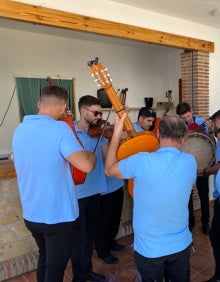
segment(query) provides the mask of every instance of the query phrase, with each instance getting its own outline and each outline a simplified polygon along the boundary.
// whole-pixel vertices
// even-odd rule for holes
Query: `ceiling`
[[[157,13],[164,14],[173,17],[179,18],[209,26],[220,29],[220,1],[218,0],[159,0],[110,0],[113,2],[122,3],[131,6],[151,11]]]
[[[134,7],[139,8],[161,14],[167,15],[173,17],[179,18],[198,23],[220,29],[220,0],[157,0],[102,0],[104,5],[104,1],[108,2],[113,2],[128,5]],[[71,7],[77,5],[77,2],[70,0],[65,0],[61,6],[61,1],[53,0],[17,0],[15,1],[46,7],[51,7],[55,9],[62,10],[62,6],[66,8],[71,12]]]
[[[187,20],[210,26],[215,28],[220,29],[220,0],[147,0],[96,0],[102,2],[103,4],[108,2],[108,4],[112,2],[123,4],[142,9]],[[16,29],[59,36],[79,39],[83,40],[100,42],[114,44],[124,45],[124,44],[135,47],[141,47],[159,50],[173,50],[173,48],[168,46],[151,44],[144,42],[142,42],[117,38],[113,38],[108,36],[92,34],[84,32],[69,30],[46,26],[34,25],[30,23],[18,22],[14,25],[14,21],[0,19],[0,26],[3,27]],[[68,11],[74,13],[74,7],[76,7],[78,0],[66,0],[63,2],[55,0],[11,0],[33,5]],[[92,1],[90,0],[79,0],[82,1],[81,6],[86,4],[86,1]]]

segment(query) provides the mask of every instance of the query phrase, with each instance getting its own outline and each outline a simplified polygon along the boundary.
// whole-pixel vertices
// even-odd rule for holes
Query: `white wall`
[[[152,12],[107,0],[83,0],[79,1],[75,0],[67,1],[55,1],[49,0],[42,4],[45,7],[53,8],[78,14],[122,23],[170,33],[214,42],[215,48],[215,52],[210,54],[210,115],[212,114],[220,108],[220,89],[219,85],[220,69],[220,30],[207,26],[193,22],[172,17],[165,15]],[[39,5],[39,0],[19,0],[22,2],[26,2]],[[186,10],[191,8],[186,6]]]
[[[0,36],[1,40],[0,49],[0,84],[1,86],[0,121],[7,108],[15,86],[14,79],[14,75],[39,76],[45,77],[49,75],[52,77],[58,75],[62,78],[75,78],[76,104],[80,96],[89,94],[96,96],[97,87],[91,76],[91,72],[86,62],[98,56],[104,64],[108,68],[113,80],[113,85],[115,89],[128,88],[126,104],[130,107],[139,107],[144,106],[144,96],[154,96],[154,106],[157,101],[166,101],[165,93],[168,89],[172,89],[174,94],[174,103],[178,103],[178,80],[180,77],[180,50],[165,48],[149,48],[148,45],[140,44],[139,47],[132,47],[128,46],[128,41],[124,40],[118,44],[114,44],[114,40],[110,43],[92,41],[92,37],[88,40],[83,40],[71,38],[71,32],[64,33],[65,37],[47,34],[51,29],[23,23],[0,20]],[[18,111],[18,104],[16,95],[15,95],[4,122],[0,129],[0,155],[10,153],[11,151],[11,140],[14,129],[20,121]],[[136,119],[136,113],[132,113],[132,120]],[[57,30],[59,34],[63,33]]]

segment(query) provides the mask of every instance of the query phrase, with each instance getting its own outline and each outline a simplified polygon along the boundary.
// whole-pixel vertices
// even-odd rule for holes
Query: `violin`
[[[89,129],[88,130],[88,135],[91,137],[98,137],[98,138],[102,136],[102,134],[105,138],[110,139],[112,138],[113,132],[114,127],[108,122],[106,120],[100,119],[98,123],[99,124],[94,125],[90,125]]]

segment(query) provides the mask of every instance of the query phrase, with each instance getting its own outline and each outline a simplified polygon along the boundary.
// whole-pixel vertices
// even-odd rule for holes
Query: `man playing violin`
[[[189,104],[185,102],[182,102],[177,105],[176,110],[176,114],[182,119],[183,119],[188,128],[188,130],[193,132],[194,130],[198,131],[196,130],[201,127],[200,133],[205,133],[203,134],[209,135],[209,133],[212,133],[207,125],[209,124],[205,119],[193,114],[193,110]],[[196,185],[201,205],[201,214],[202,230],[204,234],[208,234],[209,230],[209,219],[210,215],[209,210],[209,180],[208,175],[199,175],[197,178]],[[193,205],[192,192],[191,194],[189,204],[189,228],[192,232],[192,230],[195,225],[195,220],[193,210]]]
[[[94,238],[97,226],[97,221],[99,213],[100,203],[100,195],[107,190],[106,182],[105,178],[102,151],[102,145],[106,143],[105,138],[91,137],[88,133],[89,127],[97,124],[102,117],[102,113],[100,104],[97,98],[89,95],[85,95],[80,98],[78,102],[78,107],[80,114],[80,119],[75,121],[74,122],[75,131],[85,150],[90,150],[96,154],[97,158],[97,162],[94,170],[87,174],[86,178],[84,183],[76,186],[76,189],[79,207],[79,224],[80,228],[79,235],[77,242],[77,246],[72,253],[71,260],[74,275],[73,282],[79,282],[92,281],[103,282],[107,281],[105,276],[94,272],[92,268],[92,259]]]

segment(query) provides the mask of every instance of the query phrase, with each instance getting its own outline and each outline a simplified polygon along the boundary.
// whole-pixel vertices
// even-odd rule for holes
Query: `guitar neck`
[[[112,86],[108,87],[104,87],[105,90],[115,110],[115,111],[120,118],[125,112],[126,112],[124,107],[116,93],[116,92]],[[136,132],[132,123],[130,119],[127,114],[124,123],[124,127],[129,136],[133,137],[134,136]]]
[[[120,117],[126,112],[124,107],[112,85],[112,84],[109,73],[108,74],[107,70],[102,63],[98,63],[98,57],[96,57],[95,60],[90,61],[87,63],[92,73],[92,77],[93,75],[97,83],[99,87],[100,86],[105,89],[106,93],[112,104],[118,116]],[[124,127],[130,137],[134,137],[136,133],[136,132],[133,125],[127,114],[124,123]]]

